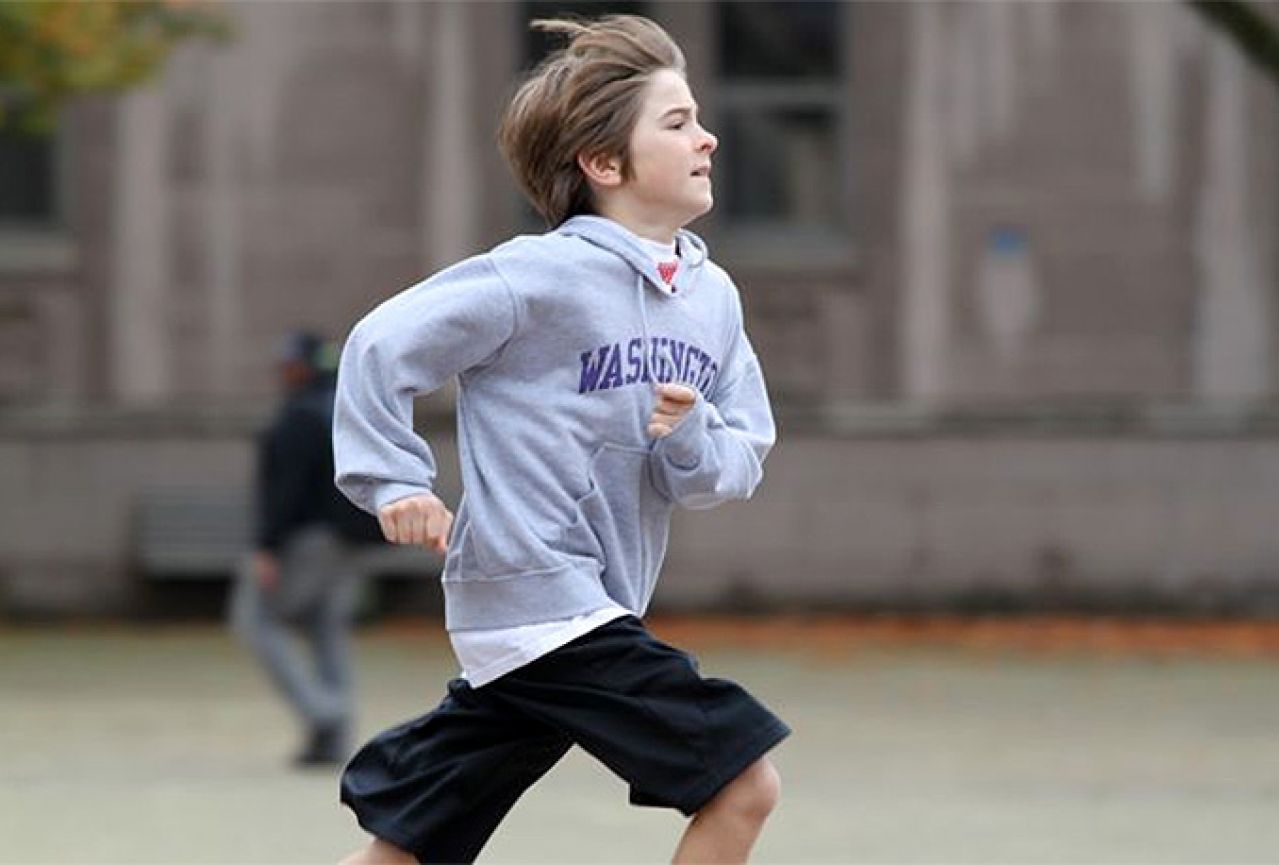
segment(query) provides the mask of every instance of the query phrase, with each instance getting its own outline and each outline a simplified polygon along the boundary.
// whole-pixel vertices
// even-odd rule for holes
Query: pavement
[[[774,755],[783,778],[783,801],[756,850],[757,863],[1242,863],[1279,861],[1279,644],[1271,627],[1240,640],[1236,630],[1177,641],[1162,624],[1122,623],[1075,628],[1073,640],[1057,622],[931,627],[790,620],[739,627],[723,620],[658,622],[655,631],[697,652],[705,674],[737,678],[790,722],[796,732]],[[295,771],[286,764],[299,734],[259,671],[219,627],[209,625],[0,627],[0,863],[331,863],[362,843],[362,833],[337,802],[334,771]],[[576,750],[518,804],[480,859],[491,863],[630,863],[667,861],[684,822],[677,814],[627,806],[625,785]],[[358,637],[362,736],[432,707],[455,670],[437,624],[368,627]]]

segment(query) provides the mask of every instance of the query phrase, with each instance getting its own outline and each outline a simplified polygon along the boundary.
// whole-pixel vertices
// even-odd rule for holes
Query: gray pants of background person
[[[241,567],[231,605],[231,627],[261,661],[273,681],[311,732],[328,731],[336,741],[346,742],[353,713],[353,683],[350,635],[361,579],[357,547],[343,541],[331,528],[316,526],[298,532],[281,553],[279,585],[272,591],[262,589],[247,559]],[[300,651],[294,635],[306,642],[310,657]]]

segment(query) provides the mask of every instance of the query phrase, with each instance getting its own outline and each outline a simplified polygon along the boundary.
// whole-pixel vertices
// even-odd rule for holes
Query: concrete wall
[[[1275,419],[1205,418],[1144,422],[1085,424],[1075,433],[1037,434],[1030,416],[999,422],[897,416],[860,417],[839,432],[817,433],[793,423],[767,464],[766,482],[753,501],[677,516],[656,605],[668,608],[823,608],[882,607],[1233,609],[1257,612],[1279,609],[1279,535],[1273,528],[1279,505],[1279,447]],[[135,503],[148,490],[178,486],[231,487],[248,485],[252,454],[248,417],[158,422],[140,436],[136,417],[127,436],[108,417],[80,423],[74,434],[48,421],[0,431],[0,478],[9,494],[0,499],[0,613],[125,613],[138,611],[146,582],[134,565]],[[430,436],[441,462],[441,490],[448,501],[457,501],[456,452],[451,433],[437,432]],[[448,430],[448,421],[432,421],[432,429]]]
[[[768,463],[767,482],[754,501],[687,517],[678,523],[660,600],[668,603],[773,608],[1109,609],[1279,611],[1279,540],[1273,528],[1279,478],[1279,441],[1214,438],[1159,439],[1147,436],[997,436],[847,439],[797,435],[784,440]]]
[[[101,418],[96,422],[78,421],[73,428],[53,420],[11,426],[0,434],[0,479],[6,494],[0,497],[0,609],[18,613],[112,613],[136,610],[140,598],[140,575],[133,569],[135,509],[141,495],[150,489],[185,487],[223,488],[247,486],[251,475],[252,451],[243,433],[164,428],[141,433],[134,418],[121,430],[112,430],[113,419]]]

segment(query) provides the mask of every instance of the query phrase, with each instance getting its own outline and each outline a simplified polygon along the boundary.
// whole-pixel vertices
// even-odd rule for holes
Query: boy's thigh
[[[634,616],[613,621],[482,689],[515,710],[562,731],[629,784],[632,803],[675,808],[688,815],[696,812],[727,784],[789,734],[789,728],[743,688],[728,680],[701,677],[693,657],[654,638]]]
[[[435,711],[385,731],[366,744],[349,763],[342,777],[341,797],[367,831],[417,855],[423,861],[471,862],[514,803],[565,754],[572,742],[560,732],[494,703],[459,679],[449,684],[449,692]]]

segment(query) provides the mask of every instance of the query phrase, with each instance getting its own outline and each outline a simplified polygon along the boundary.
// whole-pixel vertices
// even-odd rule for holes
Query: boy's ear
[[[595,185],[605,187],[614,187],[622,184],[623,174],[620,157],[600,153],[592,154],[580,153],[577,158],[577,163],[589,182]]]

